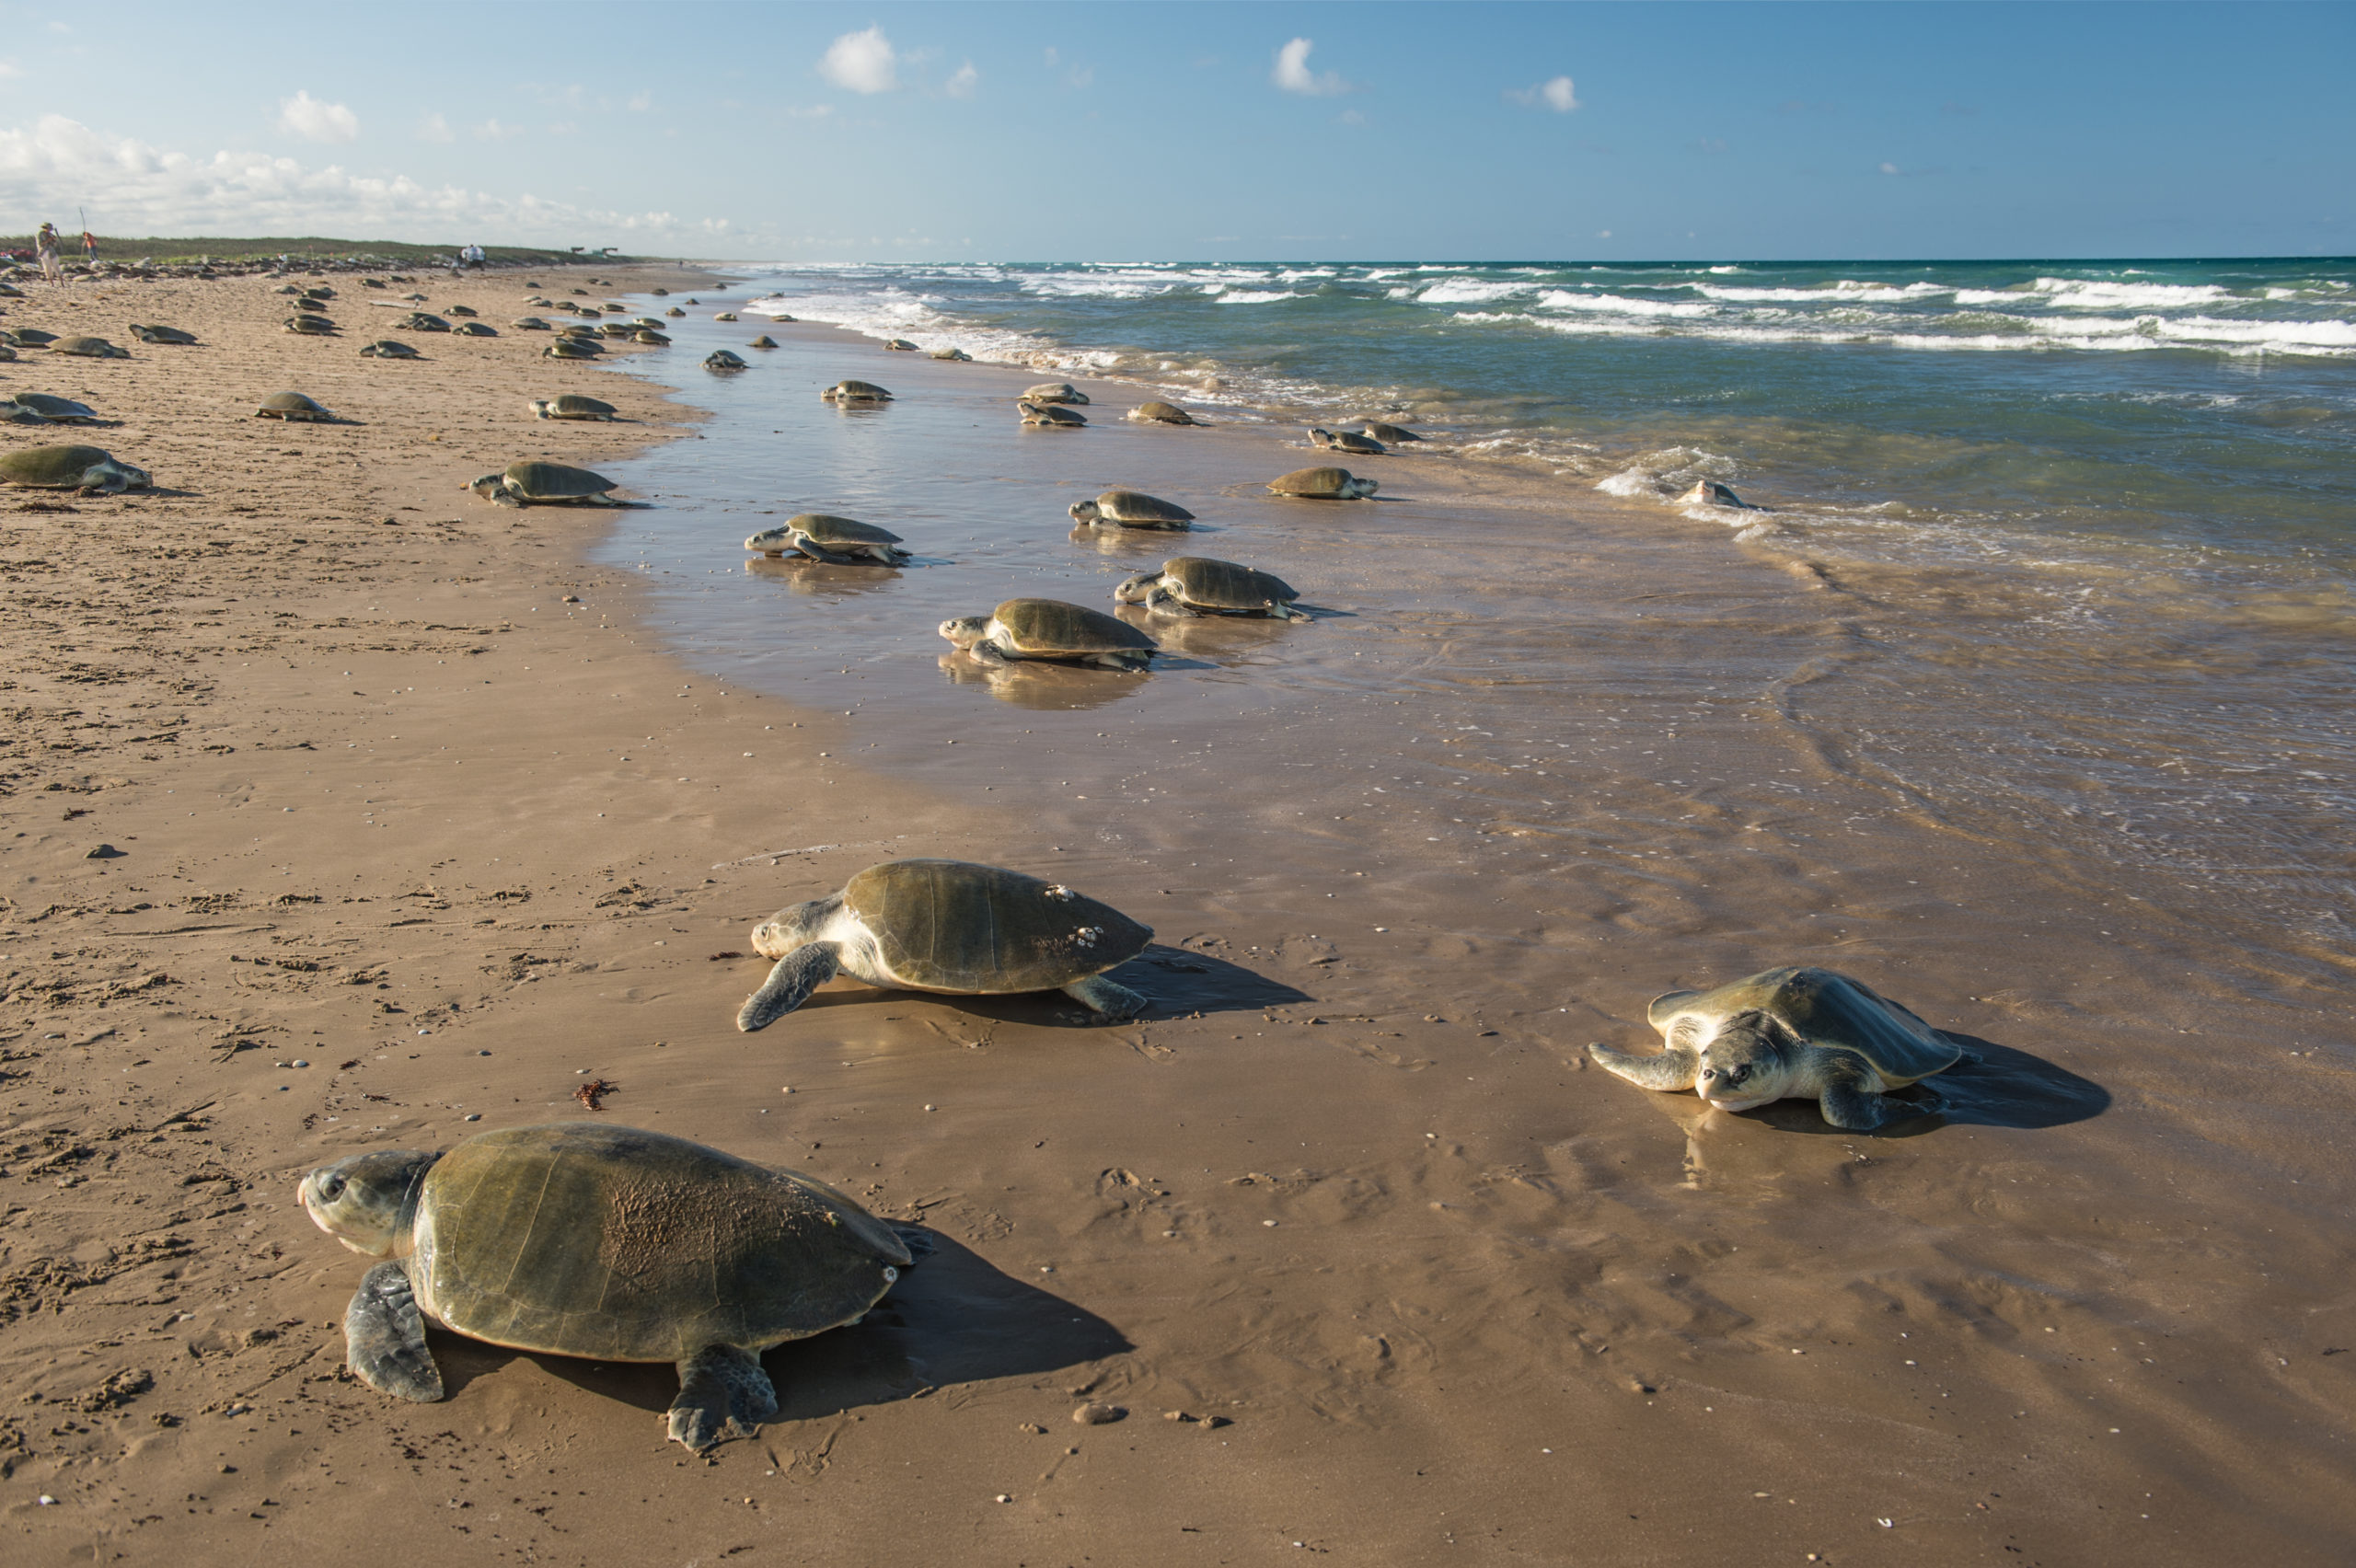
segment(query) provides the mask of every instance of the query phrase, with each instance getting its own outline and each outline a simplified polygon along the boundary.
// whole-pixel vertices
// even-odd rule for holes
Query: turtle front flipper
[[[831,944],[821,942],[802,946],[777,962],[767,980],[742,1006],[736,1022],[741,1032],[756,1032],[803,1004],[818,986],[834,977],[840,966],[837,951]]]
[[[1943,1100],[1930,1107],[1888,1101],[1878,1090],[1877,1081],[1870,1070],[1844,1053],[1827,1053],[1834,1058],[1822,1069],[1819,1108],[1827,1124],[1851,1131],[1873,1131],[1892,1121],[1945,1108]]]
[[[1085,977],[1064,986],[1062,991],[1110,1022],[1123,1021],[1134,1017],[1149,1005],[1149,997],[1099,974]]]
[[[682,1387],[667,1413],[668,1436],[700,1453],[731,1434],[750,1437],[762,1423],[774,1419],[780,1411],[775,1388],[755,1354],[732,1345],[710,1345],[689,1359],[676,1363]]]
[[[1700,1066],[1698,1054],[1691,1048],[1675,1045],[1657,1055],[1640,1057],[1598,1043],[1589,1043],[1588,1053],[1598,1065],[1623,1079],[1647,1089],[1665,1091],[1692,1090],[1698,1080]]]
[[[345,1320],[350,1369],[380,1392],[417,1402],[436,1402],[445,1397],[443,1381],[426,1343],[423,1320],[408,1275],[399,1262],[387,1261],[371,1269],[349,1306]]]

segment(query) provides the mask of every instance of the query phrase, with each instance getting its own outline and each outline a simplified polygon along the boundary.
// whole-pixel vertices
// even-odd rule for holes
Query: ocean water
[[[1498,469],[1522,489],[1600,504],[1690,552],[1696,520],[1729,552],[1830,591],[1823,633],[1807,640],[1769,637],[1703,707],[1746,687],[1820,779],[1943,840],[2007,847],[2234,922],[2245,937],[2335,970],[2356,953],[2347,921],[2356,880],[2346,825],[2356,808],[2356,261],[1592,267],[1488,265],[740,267],[742,329],[683,321],[682,348],[745,339],[766,311],[1035,370],[1106,378],[1293,443],[1301,425],[1374,414],[1430,438],[1375,465],[1391,489],[1419,462]],[[791,573],[798,619],[784,645],[769,632],[780,582],[716,566],[710,540],[650,515],[608,557],[672,575],[679,635],[791,692],[793,638],[825,646],[842,670],[936,660],[930,626],[1001,580],[1094,603],[1106,563],[1037,522],[1101,482],[1150,483],[1151,468],[1104,471],[1112,430],[999,448],[998,411],[906,399],[879,420],[821,416],[811,390],[840,374],[886,379],[916,356],[800,363],[792,344],[765,373],[690,387],[719,448],[651,455],[641,483],[676,497],[706,490],[716,462],[753,465],[763,499],[725,502],[738,536],[776,508],[956,519],[938,552],[957,565],[887,590]],[[1414,531],[1272,563],[1349,585],[1350,636],[1387,624],[1402,640],[1330,662],[1249,637],[1157,682],[1165,711],[1181,679],[1275,722],[1305,690],[1414,679],[1471,705],[1464,717],[1533,745],[1569,701],[1609,702],[1617,679],[1674,706],[1690,695],[1635,665],[1573,671],[1559,605],[1611,590],[1571,580],[1498,595],[1476,543],[1420,582],[1392,579],[1397,552],[1451,526],[1444,509]],[[1688,506],[1677,499],[1700,478],[1732,483],[1760,512]],[[1527,650],[1509,719],[1489,670],[1503,645]],[[1577,526],[1541,509],[1517,537],[1576,547]],[[1241,554],[1254,525],[1238,534],[1189,548]],[[1693,633],[1731,649],[1742,628]]]

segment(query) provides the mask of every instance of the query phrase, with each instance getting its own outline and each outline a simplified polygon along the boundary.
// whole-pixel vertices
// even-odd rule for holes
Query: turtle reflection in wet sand
[[[377,1391],[421,1403],[443,1400],[445,1389],[424,1333],[425,1320],[508,1349],[612,1362],[676,1364],[681,1387],[666,1415],[669,1435],[698,1452],[776,1417],[780,1401],[758,1357],[769,1347],[860,1320],[930,1239],[886,1225],[822,1181],[664,1135],[597,1123],[568,1123],[488,1132],[444,1151],[383,1150],[353,1155],[308,1173],[298,1193],[313,1221],[356,1253],[386,1260],[369,1270],[344,1317],[350,1369]]]
[[[787,907],[754,928],[750,940],[758,953],[778,961],[766,981],[743,1005],[736,1020],[740,1031],[756,1032],[803,1004],[816,987],[841,972],[874,986],[955,995],[1003,995],[1058,989],[1109,1022],[1132,1018],[1147,1005],[1147,997],[1103,976],[1105,972],[1139,955],[1152,938],[1152,929],[1095,899],[1017,870],[950,859],[918,859],[884,862],[858,873],[839,893]]]
[[[1731,1112],[1754,1109],[1783,1098],[1817,1098],[1826,1122],[1847,1130],[1870,1131],[1894,1120],[1940,1109],[1935,1094],[1931,1104],[1884,1101],[1885,1092],[1919,1082],[1965,1059],[1967,1054],[1904,1008],[1853,979],[1821,968],[1791,966],[1773,969],[1713,988],[1666,993],[1651,1002],[1647,1020],[1663,1033],[1665,1049],[1656,1055],[1638,1056],[1592,1043],[1588,1050],[1600,1066],[1632,1083],[1657,1090],[1695,1090],[1711,1106]]]

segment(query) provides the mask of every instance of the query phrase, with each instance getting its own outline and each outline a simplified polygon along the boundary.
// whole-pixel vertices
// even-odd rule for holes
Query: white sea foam
[[[1795,302],[1817,300],[1911,300],[1955,292],[1952,286],[1920,282],[1900,286],[1841,280],[1829,286],[1813,288],[1735,288],[1698,283],[1684,285],[1712,299],[1732,302]]]
[[[1467,279],[1448,281],[1428,285],[1416,297],[1426,304],[1486,303],[1529,293],[1529,285],[1522,283],[1488,283]],[[1393,291],[1394,297],[1409,291]]]
[[[1306,296],[1290,291],[1273,291],[1235,288],[1227,290],[1216,296],[1215,303],[1222,305],[1246,305],[1272,303]]]
[[[1692,317],[1715,314],[1715,306],[1698,302],[1641,299],[1609,294],[1587,294],[1552,289],[1540,294],[1535,304],[1542,308],[1597,312],[1649,317]]]

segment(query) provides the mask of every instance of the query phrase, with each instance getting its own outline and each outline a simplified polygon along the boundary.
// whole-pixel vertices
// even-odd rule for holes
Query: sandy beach
[[[2349,1037],[2334,960],[2211,918],[2114,865],[2060,859],[1893,786],[1803,720],[1812,701],[1906,636],[1905,609],[1863,577],[1749,549],[1723,524],[1645,517],[1534,467],[1432,450],[1351,464],[1384,480],[1374,503],[1278,502],[1258,482],[1315,461],[1294,427],[1243,420],[1179,431],[1122,421],[1144,389],[1094,380],[1085,432],[1019,431],[1010,398],[1037,373],[896,354],[828,327],[714,322],[709,273],[598,271],[600,298],[705,290],[673,348],[622,352],[624,375],[541,360],[515,275],[421,285],[499,326],[499,340],[417,335],[424,363],[361,360],[381,312],[339,276],[338,339],[294,337],[265,279],[82,285],[7,303],[5,324],[112,336],[133,358],[0,364],[0,387],[78,398],[110,422],[0,440],[93,442],[153,473],[156,493],[104,499],[0,490],[8,693],[0,1070],[0,1497],[15,1562],[908,1562],[1040,1564],[1802,1562],[1910,1564],[2344,1561],[2356,1313],[2349,1299],[2344,1095],[2316,1049]],[[699,1458],[664,1439],[672,1371],[518,1355],[436,1332],[448,1401],[400,1405],[343,1371],[342,1309],[365,1266],[310,1224],[294,1184],[338,1155],[577,1115],[588,1078],[615,1086],[596,1115],[807,1170],[938,1242],[866,1323],[770,1353],[781,1418]],[[837,984],[756,1036],[731,1021],[760,974],[749,923],[884,858],[943,854],[1050,873],[1152,924],[1157,943],[1119,974],[1154,1005],[1110,1027],[1055,997],[964,1002]],[[1950,1110],[1872,1136],[1839,1133],[1802,1101],[1732,1117],[1593,1069],[1588,1042],[1648,1048],[1648,999],[1789,962],[1866,977],[1982,1056],[1942,1079]],[[935,623],[1020,591],[1105,605],[1110,582],[1182,550],[1244,559],[1301,586],[1316,622],[1155,624],[1169,654],[1151,676],[944,664]],[[906,572],[743,561],[743,536],[803,509],[872,517],[918,550]],[[460,486],[526,455],[597,467],[647,510],[492,507]],[[1073,539],[1063,507],[1115,482],[1187,500],[1207,525],[1190,537]],[[539,422],[525,401],[571,389],[611,400],[632,423]],[[873,417],[821,407],[815,388],[857,375],[900,394]],[[295,388],[347,422],[290,426],[249,417],[262,395]],[[784,344],[728,381],[696,362],[767,329]],[[139,345],[127,320],[185,327],[201,347]]]

